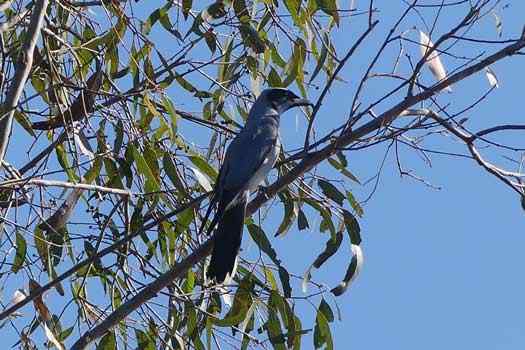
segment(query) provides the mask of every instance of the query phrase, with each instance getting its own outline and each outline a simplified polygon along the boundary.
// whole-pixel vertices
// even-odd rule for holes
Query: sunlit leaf
[[[348,288],[352,282],[357,276],[361,270],[364,258],[363,257],[362,249],[357,244],[352,244],[351,248],[353,256],[352,256],[351,260],[344,277],[340,284],[331,290],[331,291],[335,296],[339,296],[343,294]]]
[[[502,30],[503,24],[500,17],[499,16],[495,11],[492,11],[492,14],[495,20],[495,24],[496,30],[498,37],[502,38]]]
[[[18,272],[25,262],[27,247],[27,245],[24,237],[17,229],[16,234],[16,252],[13,264],[11,268],[11,269],[14,273]]]
[[[498,80],[494,72],[490,67],[486,67],[485,69],[485,73],[491,88],[499,88],[499,85]]]
[[[115,350],[117,349],[115,333],[113,332],[107,332],[102,338],[99,343],[97,347],[97,350]]]

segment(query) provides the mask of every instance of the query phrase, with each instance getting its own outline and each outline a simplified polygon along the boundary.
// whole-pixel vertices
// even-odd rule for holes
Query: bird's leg
[[[265,197],[266,200],[270,199],[269,198],[269,193],[268,186],[260,185],[259,185],[257,192],[259,194]]]

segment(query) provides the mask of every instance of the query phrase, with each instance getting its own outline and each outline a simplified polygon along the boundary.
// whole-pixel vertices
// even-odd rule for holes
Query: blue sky
[[[343,317],[342,322],[334,322],[334,339],[336,348],[393,349],[441,349],[445,348],[522,349],[525,345],[525,284],[522,273],[525,262],[525,214],[516,195],[470,160],[433,156],[432,168],[428,168],[412,151],[405,149],[401,152],[405,164],[431,183],[442,188],[436,191],[410,178],[400,176],[392,153],[387,157],[377,190],[371,200],[364,204],[365,214],[361,222],[365,263],[360,275],[347,293],[337,299]],[[346,82],[336,82],[318,117],[316,129],[320,134],[343,121],[349,109],[352,95],[370,57],[401,10],[401,2],[385,0],[374,2],[381,11],[377,16],[382,23],[342,74]],[[493,66],[502,87],[494,91],[484,103],[468,113],[473,131],[505,122],[519,122],[523,117],[520,101],[523,97],[522,81],[525,68],[523,57],[513,57]],[[327,236],[318,232],[318,223],[311,230],[298,232],[295,227],[283,238],[270,238],[281,259],[290,272],[302,274],[323,248]],[[452,103],[452,108],[458,111],[488,90],[486,78],[480,74],[454,86],[454,94],[439,96],[440,101]],[[374,176],[384,154],[384,145],[347,154],[350,170],[363,181]],[[496,11],[503,21],[503,35],[516,38],[524,24],[525,3],[520,0],[501,2]],[[304,120],[297,111],[289,111],[283,120],[283,145],[288,151],[302,145],[305,130]],[[333,286],[344,273],[348,259],[348,241],[340,253],[313,275],[315,280]],[[334,39],[340,55],[348,48],[363,29],[366,18],[342,19],[341,28]],[[448,150],[465,151],[464,147],[451,137],[430,137],[426,145]],[[493,16],[488,16],[472,35],[497,40]],[[461,13],[452,11],[439,19],[435,34],[441,34],[457,21]],[[474,55],[483,51],[494,52],[499,46],[460,46],[455,48],[457,53]],[[365,89],[363,101],[370,100],[389,86],[378,80]],[[360,200],[365,200],[372,187],[346,183],[346,187]],[[305,317],[304,328],[313,328],[314,311],[305,303],[299,306]],[[274,210],[265,226],[266,232],[279,223],[282,213]],[[425,29],[418,16],[412,15],[402,29],[407,30],[414,26]],[[189,133],[185,136],[205,146],[208,135]],[[256,248],[246,233],[243,242],[244,251],[248,254]],[[376,71],[392,66],[392,55],[387,55]],[[17,141],[16,137],[10,148],[9,161],[24,163],[13,154]],[[419,48],[407,43],[407,52],[418,58]],[[503,139],[520,145],[521,138],[515,134]],[[455,67],[455,61],[446,56],[443,61],[448,68]],[[312,348],[311,338],[307,337],[303,344],[305,349]],[[337,178],[337,174],[321,166],[327,176]],[[430,84],[432,77],[426,71],[422,79]],[[309,89],[312,99],[317,98],[318,90]],[[378,108],[378,113],[393,104],[388,102]],[[363,1],[355,1],[360,9],[369,5]],[[408,65],[400,65],[401,72],[409,71]],[[153,2],[152,9],[165,2]],[[492,154],[494,161],[502,161],[497,155]],[[417,40],[414,30],[410,37]]]

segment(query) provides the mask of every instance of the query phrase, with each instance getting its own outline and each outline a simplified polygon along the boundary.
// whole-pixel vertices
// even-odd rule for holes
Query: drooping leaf
[[[299,208],[297,202],[292,199],[290,195],[279,195],[280,198],[284,205],[284,211],[283,218],[277,230],[275,236],[284,235],[290,228],[293,223],[297,217]]]
[[[112,331],[110,331],[103,336],[99,343],[97,347],[97,350],[115,350],[117,349],[115,333]]]
[[[136,328],[135,333],[137,339],[137,343],[138,349],[145,350],[154,350],[156,349],[156,345],[155,341],[152,337],[151,332],[145,333],[145,332],[138,329],[137,330]]]
[[[350,204],[352,208],[359,217],[362,217],[363,215],[363,210],[361,206],[350,191],[346,191],[346,197]]]
[[[11,269],[14,273],[18,272],[25,262],[27,247],[27,245],[24,237],[17,229],[16,234],[16,253],[14,259],[13,265],[12,265]]]
[[[160,185],[152,170],[148,164],[142,153],[138,151],[136,147],[129,145],[132,147],[133,155],[137,168],[142,175],[144,175],[146,182],[145,184],[146,192],[156,192],[160,190]]]
[[[189,167],[194,174],[196,179],[199,184],[205,191],[209,192],[213,190],[213,187],[208,177],[199,169],[195,167]]]
[[[350,237],[352,244],[359,245],[361,242],[360,231],[360,227],[358,222],[356,218],[348,211],[344,209],[342,210],[344,222],[348,233]]]
[[[48,243],[45,236],[43,231],[40,225],[37,225],[34,232],[34,241],[37,252],[42,262],[43,268],[47,269],[49,265],[49,258]]]
[[[187,19],[189,13],[192,7],[192,0],[182,0],[182,11],[185,19]]]
[[[280,261],[277,257],[277,253],[272,246],[265,233],[259,226],[252,223],[248,225],[248,231],[250,235],[257,245],[276,265],[280,265]]]
[[[214,324],[218,326],[224,327],[228,327],[239,324],[245,320],[248,311],[253,302],[251,294],[251,290],[253,289],[253,282],[249,275],[242,280],[236,293],[234,298],[233,305],[223,319],[214,320]]]
[[[283,289],[283,293],[286,298],[290,298],[291,296],[292,288],[290,282],[290,277],[288,271],[283,267],[279,265],[278,270],[279,276]]]
[[[324,250],[316,259],[313,263],[312,266],[316,268],[317,269],[321,267],[328,259],[336,253],[340,246],[343,239],[343,233],[340,231],[338,231],[335,239],[331,238],[326,242],[326,245]]]
[[[499,83],[496,75],[493,70],[489,67],[486,67],[485,69],[485,73],[488,81],[492,89],[493,88],[499,88]]]
[[[317,58],[317,63],[315,68],[310,78],[309,82],[311,83],[316,77],[323,67],[325,63],[328,54],[328,50],[326,45],[324,42],[328,42],[329,40],[328,34],[325,33],[323,37],[324,41],[321,48],[321,52],[318,59]]]
[[[359,184],[361,184],[361,183],[357,177],[353,174],[346,168],[347,164],[333,158],[328,158],[328,160],[329,164],[333,166],[335,169],[339,170],[341,174],[353,181]]]
[[[437,81],[441,81],[447,78],[447,74],[444,66],[442,63],[437,51],[435,49],[427,58],[425,62],[434,76]],[[431,49],[435,46],[425,32],[421,31],[420,30],[420,50],[423,58]],[[447,86],[444,90],[448,92],[452,92],[451,86]]]
[[[337,187],[330,182],[320,179],[319,178],[318,183],[318,184],[323,193],[329,198],[331,199],[335,202],[340,205],[342,205],[345,199],[346,198],[344,194],[337,189]]]
[[[321,304],[317,311],[316,322],[314,332],[314,346],[316,349],[320,348],[324,345],[326,345],[325,349],[329,350],[333,349],[333,342],[330,328],[328,323],[330,323],[325,315],[326,309],[321,309]]]
[[[190,156],[189,158],[192,163],[201,171],[205,174],[211,179],[215,179],[216,178],[218,174],[216,170],[203,158],[199,155],[195,155],[197,156]]]
[[[298,219],[297,221],[298,225],[298,229],[301,231],[310,227],[309,226],[308,220],[303,210],[300,209],[298,213]]]
[[[331,291],[335,296],[339,296],[343,294],[348,288],[352,282],[357,276],[362,268],[363,260],[363,254],[361,249],[359,245],[352,244],[351,248],[353,256],[352,256],[351,260],[344,277],[340,284],[331,290]]]
[[[338,10],[336,2],[336,0],[316,0],[317,6],[324,12],[332,17],[337,25],[339,24],[339,17]]]
[[[268,317],[266,325],[269,339],[274,349],[279,350],[286,350],[285,342],[285,338],[282,331],[281,324],[277,315],[276,309],[273,307],[268,307]]]
[[[496,30],[498,37],[502,38],[502,30],[503,24],[500,17],[499,16],[495,11],[492,11],[492,14],[495,20],[495,24]]]

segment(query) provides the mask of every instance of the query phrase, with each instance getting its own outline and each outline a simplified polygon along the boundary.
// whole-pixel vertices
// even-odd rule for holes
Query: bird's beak
[[[292,101],[292,107],[301,106],[309,106],[313,107],[314,105],[312,102],[307,99],[297,98]]]

